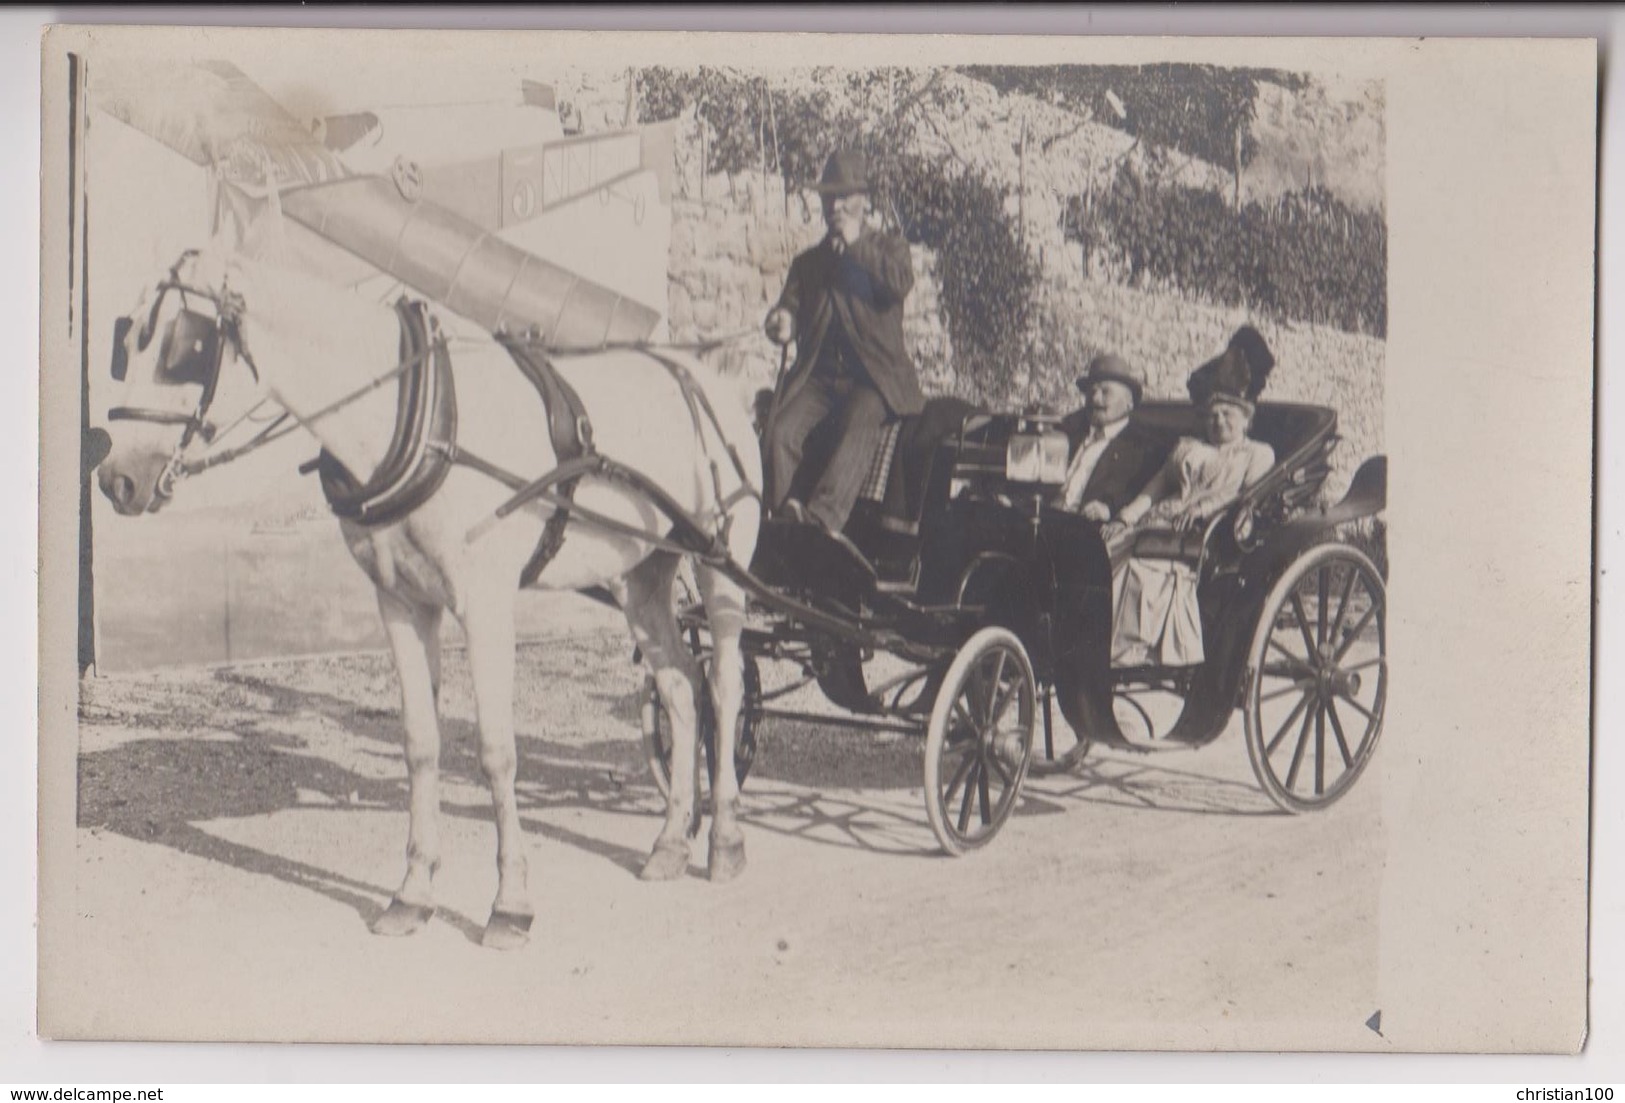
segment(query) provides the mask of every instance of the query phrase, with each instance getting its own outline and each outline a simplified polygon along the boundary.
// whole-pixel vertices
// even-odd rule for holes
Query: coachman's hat
[[[861,151],[843,150],[833,154],[828,158],[820,181],[813,190],[824,196],[838,197],[870,191],[870,183],[865,155]]]
[[[1089,364],[1085,373],[1076,380],[1078,390],[1086,392],[1093,383],[1104,380],[1118,382],[1130,388],[1136,405],[1141,401],[1146,383],[1146,377],[1143,370],[1117,355],[1108,353],[1096,356]]]

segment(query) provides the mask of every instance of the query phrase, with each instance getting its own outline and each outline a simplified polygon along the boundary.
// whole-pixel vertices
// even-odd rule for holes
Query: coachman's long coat
[[[795,319],[797,357],[779,397],[779,406],[785,405],[806,382],[822,352],[833,319],[838,318],[864,368],[894,417],[920,413],[925,399],[905,347],[902,326],[904,300],[914,282],[909,246],[900,236],[867,229],[839,256],[826,240],[794,258],[778,306],[790,311]]]

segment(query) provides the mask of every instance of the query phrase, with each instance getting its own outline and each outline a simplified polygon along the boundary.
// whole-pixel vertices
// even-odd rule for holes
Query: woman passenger
[[[1180,667],[1202,663],[1204,657],[1195,565],[1179,559],[1133,557],[1129,554],[1138,536],[1154,529],[1180,534],[1201,528],[1274,467],[1275,455],[1267,444],[1248,438],[1255,407],[1238,388],[1215,386],[1205,402],[1206,440],[1185,436],[1176,445],[1165,464],[1140,495],[1124,506],[1102,532],[1113,564],[1114,606],[1113,667],[1147,666]]]

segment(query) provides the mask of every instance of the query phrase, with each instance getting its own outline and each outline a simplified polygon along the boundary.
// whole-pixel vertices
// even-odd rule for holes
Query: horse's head
[[[242,331],[243,299],[231,289],[225,262],[216,255],[188,251],[142,295],[129,313],[115,321],[111,373],[120,388],[108,416],[111,448],[98,470],[98,484],[120,514],[135,515],[157,510],[171,497],[176,480],[188,472],[188,454],[196,441],[206,445],[215,435],[217,397],[228,374],[232,365],[241,359],[258,378],[250,359],[244,355]]]

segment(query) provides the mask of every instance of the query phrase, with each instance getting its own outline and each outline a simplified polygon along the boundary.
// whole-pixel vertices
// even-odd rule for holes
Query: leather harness
[[[457,447],[457,405],[448,349],[424,303],[401,299],[395,306],[401,322],[401,361],[405,366],[399,382],[399,405],[395,428],[388,450],[373,476],[363,484],[325,449],[315,462],[325,498],[336,515],[368,527],[384,526],[403,518],[427,502],[442,485],[454,463],[461,461],[484,467]],[[540,348],[533,333],[519,338],[499,331],[496,337],[537,391],[546,412],[551,443],[559,465],[595,456],[590,420],[579,396]],[[567,507],[581,478],[577,475],[557,483],[555,508],[545,523],[536,548],[521,573],[521,586],[532,586],[563,545],[569,511]]]
[[[590,421],[579,396],[541,351],[533,336],[519,339],[501,332],[495,336],[538,392],[546,410],[550,437],[557,462],[561,465],[595,454]],[[523,569],[520,579],[521,587],[531,587],[562,546],[568,514],[567,508],[556,506],[546,522],[537,547]],[[576,476],[557,483],[557,495],[566,504],[571,502],[580,477]]]
[[[397,521],[421,506],[441,487],[452,465],[444,450],[430,446],[431,441],[450,443],[457,437],[457,407],[448,351],[443,340],[430,330],[433,323],[423,302],[413,303],[403,298],[395,304],[401,327],[401,360],[408,365],[400,376],[398,415],[389,450],[371,478],[362,483],[325,449],[315,462],[324,494],[334,514],[365,526],[381,526]]]

